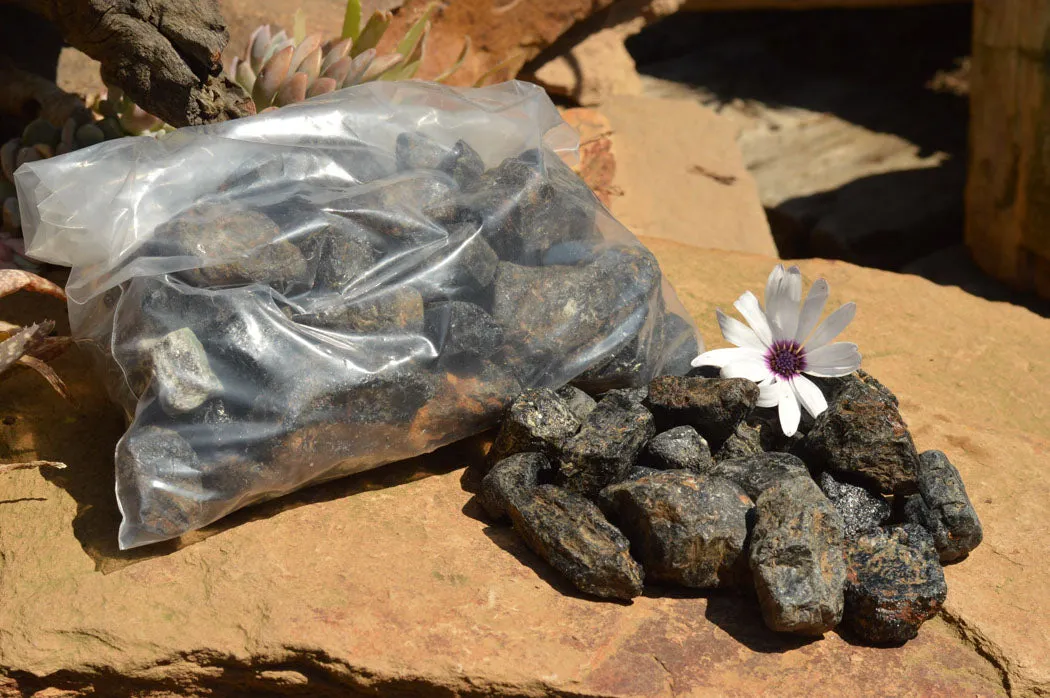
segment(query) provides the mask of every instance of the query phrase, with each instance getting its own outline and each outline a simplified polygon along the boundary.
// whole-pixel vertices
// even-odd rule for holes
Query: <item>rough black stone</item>
[[[479,498],[481,503],[490,517],[495,520],[509,519],[508,504],[511,500],[522,500],[547,477],[553,474],[553,467],[549,459],[540,453],[529,452],[511,455],[498,463],[483,477]]]
[[[424,306],[422,296],[415,288],[401,285],[362,297],[341,298],[337,296],[312,312],[292,315],[292,320],[298,323],[315,327],[357,334],[421,334],[424,327]]]
[[[643,456],[643,463],[652,468],[659,470],[686,470],[701,474],[710,473],[715,466],[706,440],[691,426],[681,426],[657,434],[647,443]]]
[[[599,504],[608,517],[631,540],[631,552],[642,564],[648,581],[663,582],[704,589],[735,586],[746,576],[747,563],[744,555],[753,503],[739,487],[723,478],[709,478],[683,470],[671,470],[612,485],[602,490],[599,497]]]
[[[661,354],[663,360],[656,375],[686,376],[692,368],[691,363],[701,352],[697,333],[691,322],[684,317],[673,312],[669,312],[664,315]]]
[[[489,357],[499,349],[503,340],[503,331],[493,318],[480,307],[472,303],[457,301],[432,303],[426,307],[425,320],[426,336],[432,341],[439,356],[439,365],[452,369],[461,367],[470,362]]]
[[[572,412],[582,423],[597,405],[597,401],[581,389],[571,385],[566,385],[556,391],[557,395],[564,400],[566,404]]]
[[[308,267],[300,250],[289,241],[279,239],[280,231],[274,221],[261,212],[242,209],[230,205],[202,204],[191,207],[157,228],[152,238],[146,244],[142,253],[161,256],[193,256],[199,259],[201,267],[180,272],[178,276],[189,284],[200,286],[228,286],[256,283],[270,285],[281,291],[308,286]]]
[[[731,459],[747,457],[762,452],[761,431],[757,426],[752,426],[745,422],[740,422],[732,433],[714,455],[714,459],[718,462]]]
[[[888,493],[912,493],[917,487],[918,455],[908,429],[894,402],[877,388],[859,379],[847,383],[816,421],[797,449],[807,463],[817,470],[830,470],[836,477]]]
[[[796,477],[779,482],[763,492],[756,501],[756,520],[750,547],[750,564],[765,623],[773,630],[808,635],[820,635],[836,626],[842,618],[845,577],[842,522],[836,510],[810,478]]]
[[[900,520],[923,526],[932,536],[942,563],[954,562],[963,559],[983,541],[983,529],[967,494],[960,474],[941,451],[931,450],[920,453],[918,479],[919,493],[902,499]]]
[[[846,543],[845,623],[860,639],[873,644],[900,644],[916,637],[920,626],[939,612],[947,595],[947,586],[932,537],[923,527],[912,524],[868,531]]]
[[[191,411],[199,407],[206,401],[222,392],[223,384],[212,370],[204,347],[191,329],[185,327],[164,336],[149,347],[149,363],[152,369],[153,386],[157,393],[159,403],[166,412],[173,415]]]
[[[891,503],[880,495],[857,486],[837,481],[829,473],[825,472],[819,475],[820,488],[832,503],[843,519],[844,535],[849,538],[877,528],[887,521],[891,512]]]
[[[737,425],[749,415],[758,401],[759,389],[756,383],[743,379],[709,379],[694,377],[662,376],[654,379],[649,386],[649,394],[644,404],[653,414],[660,430],[687,425],[695,427],[700,434],[705,437],[714,449],[720,448],[727,438],[733,434]]]
[[[634,318],[639,307],[646,305],[659,290],[659,267],[651,253],[640,247],[615,246],[603,251],[592,263],[579,266],[530,267],[502,261],[497,268],[493,289],[493,314],[507,331],[508,341],[540,351],[546,350],[565,361],[571,361],[579,354],[591,350],[596,339],[620,330]]]
[[[421,134],[405,132],[398,136],[395,147],[395,156],[399,169],[433,169],[441,171],[452,177],[461,188],[472,185],[484,172],[484,164],[477,152],[462,140],[457,141],[451,148],[447,148]]]
[[[577,433],[582,423],[555,392],[546,388],[526,390],[514,400],[504,415],[499,432],[488,455],[490,463],[496,463],[512,454],[531,451],[540,452],[553,457],[559,452],[562,443]]]
[[[809,479],[809,471],[801,460],[790,454],[774,452],[763,452],[739,458],[721,461],[716,463],[711,470],[711,474],[728,479],[739,485],[753,499],[757,499],[766,490],[774,485],[790,479],[801,478]]]
[[[515,529],[530,548],[575,585],[580,591],[600,597],[627,600],[642,595],[644,571],[630,556],[630,543],[624,535],[605,519],[597,506],[583,497],[550,485],[540,485],[521,498],[508,501],[508,512]]]
[[[829,403],[834,400],[848,387],[860,384],[874,389],[883,397],[891,402],[895,406],[899,406],[899,400],[888,388],[868,373],[862,369],[858,369],[855,373],[839,377],[811,377],[810,379],[820,387]]]
[[[633,403],[641,405],[648,395],[648,387],[644,385],[643,386],[632,388],[619,388],[606,391],[598,395],[596,399],[601,400],[610,396],[617,395]]]
[[[201,477],[199,460],[191,447],[177,432],[153,426],[137,427],[133,425],[118,444],[116,456],[117,495],[126,521],[142,531],[145,536],[160,539],[176,536],[193,527],[198,521],[206,496]],[[154,486],[157,480],[166,483],[164,487]]]
[[[558,452],[559,470],[559,482],[570,490],[593,498],[604,487],[623,480],[631,467],[635,465],[645,444],[655,433],[653,417],[644,407],[621,396],[615,395],[602,400],[586,419],[577,434],[564,441]]]
[[[376,251],[367,233],[350,221],[338,219],[334,223],[321,230],[305,236],[298,244],[308,263],[314,266],[314,289],[319,292],[341,292],[371,269],[377,260]]]
[[[476,227],[470,224],[459,224],[450,228],[446,239],[438,243],[439,249],[420,263],[420,273],[413,277],[410,283],[428,300],[443,299],[467,300],[489,306],[490,288],[494,279],[499,259]]]

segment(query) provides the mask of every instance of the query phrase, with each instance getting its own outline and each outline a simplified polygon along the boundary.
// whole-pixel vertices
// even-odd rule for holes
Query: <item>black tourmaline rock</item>
[[[687,319],[675,313],[665,313],[662,331],[662,345],[665,358],[664,365],[658,370],[658,375],[665,375],[684,376],[692,369],[691,362],[701,353],[696,331]]]
[[[628,600],[642,594],[644,571],[630,556],[630,543],[624,535],[605,519],[597,506],[583,497],[550,485],[540,485],[520,499],[513,499],[508,502],[509,514],[515,529],[531,549],[572,582],[580,591],[601,597]]]
[[[460,301],[447,301],[432,304],[426,307],[425,318],[426,335],[431,341],[439,356],[439,364],[451,369],[458,368],[477,360],[489,357],[499,349],[503,340],[502,329],[491,316],[476,304]]]
[[[138,427],[133,425],[118,444],[115,463],[118,494],[125,519],[158,539],[173,537],[195,526],[207,496],[203,488],[198,458],[188,442],[174,431],[158,427]],[[157,479],[166,485],[160,488],[155,485]]]
[[[643,455],[643,461],[647,466],[659,470],[687,470],[701,474],[709,473],[714,466],[709,447],[705,439],[691,426],[681,426],[658,434],[649,441]]]
[[[786,480],[801,477],[809,479],[809,473],[804,463],[792,454],[775,453],[759,453],[741,458],[726,460],[716,463],[710,471],[710,474],[728,479],[741,487],[751,498],[756,500],[767,489]]]
[[[205,348],[191,329],[185,327],[166,335],[149,346],[149,364],[152,368],[153,384],[157,391],[159,403],[168,414],[173,415],[192,411],[223,391],[223,385],[211,368]]]
[[[895,406],[899,406],[898,398],[889,389],[863,369],[859,369],[853,373],[846,376],[825,378],[817,377],[811,378],[821,389],[829,403],[838,397],[844,389],[851,386],[864,385],[874,389],[883,397],[889,401]]]
[[[566,385],[556,391],[556,394],[565,401],[570,410],[582,423],[597,405],[597,401],[581,389],[571,385]]]
[[[817,470],[830,470],[836,477],[888,493],[910,493],[917,489],[918,456],[908,429],[895,404],[883,391],[863,381],[856,380],[847,383],[816,421],[805,438],[799,445],[798,450],[809,465]]]
[[[757,515],[750,548],[750,564],[765,623],[773,630],[808,635],[820,635],[836,626],[842,618],[845,569],[843,558],[843,535],[841,518],[814,482],[810,478],[796,477],[775,484],[760,495],[756,503]]]
[[[922,525],[932,536],[942,563],[953,562],[964,558],[981,543],[983,536],[982,526],[970,501],[959,473],[941,451],[931,450],[922,453],[919,458],[918,494],[903,498],[898,518],[907,522]]]
[[[473,224],[457,224],[450,228],[447,237],[436,241],[432,246],[435,251],[420,264],[421,272],[408,282],[420,291],[426,300],[466,300],[487,305],[499,260],[495,253]]]
[[[819,484],[821,489],[842,517],[844,526],[844,534],[848,539],[879,527],[890,517],[891,505],[884,497],[857,486],[839,482],[828,473],[820,473]]]
[[[746,575],[747,563],[744,554],[753,503],[739,487],[725,479],[704,477],[681,469],[657,473],[607,487],[600,494],[599,503],[609,518],[630,539],[632,553],[641,561],[648,581],[662,582],[704,589],[734,586]]]
[[[546,456],[535,452],[513,454],[500,461],[483,478],[479,498],[487,513],[496,521],[508,518],[508,508],[510,500],[521,501],[547,477],[553,473],[552,464]]]
[[[763,452],[761,440],[761,430],[756,426],[749,425],[745,422],[740,422],[733,433],[723,444],[714,457],[717,462],[735,458],[742,458]]]
[[[338,299],[325,303],[323,307],[308,313],[293,315],[292,319],[299,324],[357,334],[421,334],[424,324],[424,304],[419,291],[407,286],[396,286],[388,290],[358,298]]]
[[[653,416],[641,406],[621,396],[612,396],[601,400],[585,421],[577,434],[564,441],[558,453],[559,469],[559,481],[566,489],[590,497],[596,496],[601,489],[611,484],[622,481],[636,463],[644,445],[654,434]]]
[[[623,325],[631,314],[659,291],[659,269],[653,255],[643,248],[615,246],[604,250],[593,262],[578,266],[529,267],[509,262],[499,263],[494,281],[492,313],[505,329],[509,342],[541,351],[546,350],[564,360],[571,359],[574,353],[590,347],[596,337]]]
[[[654,379],[649,386],[649,394],[644,403],[653,414],[661,431],[678,426],[692,425],[715,448],[719,448],[734,432],[737,425],[749,415],[757,403],[759,392],[758,384],[745,379],[711,379],[696,377],[663,376]]]
[[[305,283],[308,271],[306,261],[298,248],[290,242],[279,239],[280,233],[274,221],[261,212],[241,209],[231,205],[201,204],[190,208],[157,228],[152,239],[145,244],[144,254],[163,256],[194,256],[200,259],[200,268],[180,272],[179,276],[188,283],[200,286],[225,286],[252,283],[268,284],[283,291]]]
[[[641,405],[648,395],[648,386],[641,386],[630,388],[619,388],[606,391],[602,393],[598,396],[599,400],[610,396],[617,395],[633,403]]]
[[[629,470],[623,481],[625,482],[656,474],[662,471],[643,466],[632,466]]]
[[[933,539],[921,526],[906,524],[889,528],[869,531],[848,542],[846,548],[847,572],[845,595],[845,623],[860,639],[873,644],[900,644],[916,637],[919,627],[939,612],[947,595],[947,587]]]
[[[488,455],[490,462],[495,463],[512,454],[530,451],[534,451],[553,456],[558,453],[562,444],[580,429],[581,422],[555,392],[546,388],[528,390],[517,397],[506,411],[498,434]]]
[[[444,172],[454,179],[460,187],[466,187],[476,182],[484,171],[484,164],[477,152],[462,140],[457,141],[451,148],[447,148],[420,134],[405,132],[398,136],[395,147],[395,154],[398,168],[402,170],[411,169],[434,169]]]
[[[476,211],[483,221],[483,233],[502,259],[529,265],[539,264],[547,251],[557,246],[577,242],[597,243],[603,239],[594,222],[595,205],[594,196],[583,182],[551,152],[548,158],[536,151],[504,160],[501,164],[485,172],[467,194],[460,197],[461,204]]]
[[[308,264],[314,266],[314,289],[321,293],[339,293],[371,269],[376,261],[376,253],[366,231],[350,221],[337,217],[332,217],[332,222],[322,230],[306,235],[298,244]]]

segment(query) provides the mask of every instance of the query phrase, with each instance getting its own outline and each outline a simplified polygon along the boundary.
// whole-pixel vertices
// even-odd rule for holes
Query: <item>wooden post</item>
[[[1050,0],[976,0],[971,78],[971,110],[969,166],[966,200],[966,242],[976,263],[988,273],[1016,287],[1050,298]]]

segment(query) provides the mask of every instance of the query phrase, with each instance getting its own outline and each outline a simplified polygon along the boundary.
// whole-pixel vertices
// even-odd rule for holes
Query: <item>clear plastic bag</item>
[[[107,387],[131,422],[116,451],[117,496],[123,519],[118,538],[122,549],[165,540],[215,521],[233,510],[304,486],[424,453],[492,426],[509,400],[526,388],[576,383],[593,391],[644,384],[660,373],[684,373],[700,348],[696,331],[650,253],[607,212],[561,158],[573,158],[578,140],[541,89],[517,81],[480,89],[456,89],[420,82],[373,82],[248,119],[177,131],[159,138],[126,138],[21,167],[15,175],[30,256],[73,267],[67,288],[73,334],[96,350]]]

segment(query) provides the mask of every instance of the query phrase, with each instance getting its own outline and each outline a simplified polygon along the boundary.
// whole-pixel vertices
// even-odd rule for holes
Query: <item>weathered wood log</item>
[[[200,124],[248,115],[254,112],[253,104],[246,92],[222,75],[221,54],[230,37],[215,0],[16,0],[18,4],[43,16],[55,25],[68,43],[101,62],[103,80],[123,89],[140,106],[176,126]]]
[[[970,159],[967,192],[966,242],[977,264],[986,272],[1014,286],[1050,298],[1050,0],[976,0],[971,85]]]

